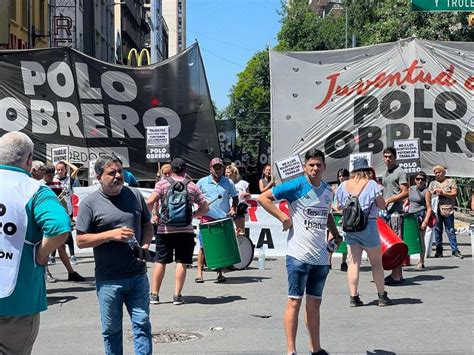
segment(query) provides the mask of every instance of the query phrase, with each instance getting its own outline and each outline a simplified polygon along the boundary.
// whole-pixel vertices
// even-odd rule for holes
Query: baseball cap
[[[186,168],[186,162],[181,158],[174,158],[171,163],[171,167],[173,171],[180,171]]]
[[[210,167],[214,166],[215,165],[220,165],[224,166],[223,160],[221,158],[217,157],[216,157],[212,159],[210,163]]]

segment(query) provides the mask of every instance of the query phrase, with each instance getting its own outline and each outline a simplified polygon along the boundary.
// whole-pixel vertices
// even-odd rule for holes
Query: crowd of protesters
[[[330,267],[330,257],[342,239],[331,213],[340,213],[349,197],[356,194],[368,218],[364,231],[344,234],[349,253],[343,255],[341,271],[347,271],[350,307],[358,307],[364,304],[359,294],[359,273],[363,250],[369,258],[380,306],[393,305],[385,287],[404,283],[402,267],[397,265],[384,280],[380,242],[376,221],[380,213],[394,231],[403,239],[402,226],[404,213],[415,214],[420,225],[422,250],[416,270],[426,270],[426,259],[430,254],[433,234],[436,247],[435,257],[443,257],[442,233],[445,226],[453,257],[463,258],[457,245],[453,208],[457,192],[456,180],[446,177],[446,169],[440,165],[433,167],[434,180],[429,183],[427,174],[421,170],[410,178],[396,163],[396,150],[390,147],[382,151],[386,168],[381,184],[365,158],[356,160],[351,171],[339,169],[334,188],[321,179],[326,167],[324,154],[316,149],[309,150],[304,158],[304,175],[278,185],[268,163],[257,174],[254,167],[247,171],[217,157],[210,160],[209,175],[194,183],[188,174],[186,161],[178,157],[158,169],[151,195],[145,200],[139,191],[131,187],[140,185],[131,172],[124,169],[120,158],[112,154],[100,157],[93,167],[100,187],[81,202],[76,225],[73,216],[72,196],[79,169],[67,160],[52,165],[33,160],[33,142],[23,133],[12,132],[0,137],[1,212],[12,211],[19,226],[24,219],[23,229],[17,228],[21,236],[20,260],[18,265],[10,266],[13,276],[0,281],[0,353],[30,353],[39,328],[39,313],[46,309],[45,282],[57,282],[47,266],[55,263],[56,249],[68,273],[68,281],[81,282],[86,280],[72,268],[78,263],[71,231],[75,226],[77,247],[82,248],[93,247],[95,266],[95,277],[105,354],[121,354],[123,350],[122,307],[127,306],[132,324],[135,354],[148,354],[152,353],[150,305],[160,303],[159,294],[167,265],[176,262],[173,305],[186,303],[183,294],[188,266],[193,263],[193,253],[196,239],[199,245],[195,283],[204,283],[204,253],[200,233],[196,235],[190,220],[181,226],[169,226],[163,216],[163,201],[177,182],[181,183],[196,207],[192,216],[205,223],[225,218],[233,219],[237,235],[245,235],[246,201],[254,193],[260,194],[257,201],[289,231],[287,256],[288,300],[285,311],[285,330],[289,354],[296,352],[295,342],[298,314],[305,294],[307,322],[311,354],[328,354],[321,348],[319,336],[319,312],[324,286]],[[273,200],[285,199],[291,206],[289,216],[276,208]],[[308,208],[317,210],[309,224],[302,211]],[[146,261],[154,261],[150,284],[146,273]],[[224,269],[217,269],[216,282],[225,282]],[[25,296],[34,294],[35,302],[24,302]],[[149,250],[154,237],[156,245],[155,252]],[[65,250],[69,246],[70,258]]]

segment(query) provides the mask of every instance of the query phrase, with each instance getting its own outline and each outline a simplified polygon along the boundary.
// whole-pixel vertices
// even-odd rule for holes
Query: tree
[[[232,87],[230,96],[230,103],[226,109],[224,116],[236,119],[236,124],[239,136],[239,142],[244,151],[256,156],[259,138],[263,138],[269,140],[270,130],[270,92],[269,61],[268,48],[255,54],[249,61],[244,71],[238,74],[238,83]]]

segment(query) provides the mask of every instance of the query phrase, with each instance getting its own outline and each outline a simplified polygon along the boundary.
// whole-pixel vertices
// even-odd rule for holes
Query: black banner
[[[35,143],[35,159],[46,161],[52,149],[59,146],[69,146],[70,160],[85,164],[103,154],[113,152],[119,155],[127,166],[140,178],[153,178],[156,172],[156,163],[146,163],[146,126],[170,126],[171,157],[182,157],[188,164],[189,173],[194,179],[208,174],[209,161],[219,149],[213,109],[198,44],[194,44],[185,51],[167,61],[146,67],[134,68],[110,64],[96,60],[70,48],[0,51],[0,136],[9,131],[21,131],[29,135]]]
[[[223,159],[226,158],[233,159],[235,146],[236,142],[236,124],[234,119],[230,119],[226,120],[216,120],[216,126],[217,130],[221,156]]]

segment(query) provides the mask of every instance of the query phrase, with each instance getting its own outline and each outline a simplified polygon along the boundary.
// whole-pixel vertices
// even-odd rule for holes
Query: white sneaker
[[[76,258],[75,256],[71,256],[70,259],[71,264],[73,265],[77,265],[79,263]]]

